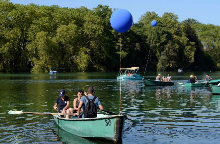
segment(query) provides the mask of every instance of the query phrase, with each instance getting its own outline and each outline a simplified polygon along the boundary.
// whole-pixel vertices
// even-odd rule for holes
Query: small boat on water
[[[198,87],[209,86],[208,83],[202,82],[198,82],[194,83],[184,83],[184,86],[187,87]]]
[[[218,85],[220,83],[220,79],[215,79],[217,80],[211,80],[210,79],[209,84],[215,85]]]
[[[179,67],[178,72],[183,72],[183,70],[184,69],[180,68]]]
[[[117,80],[143,80],[143,77],[139,74],[137,74],[137,73],[139,69],[139,67],[132,67],[130,68],[120,68],[120,72],[118,78],[117,76]]]
[[[55,115],[53,116],[55,121],[58,125],[60,127],[64,130],[70,133],[81,137],[88,138],[99,138],[103,139],[110,140],[117,142],[122,140],[122,132],[124,124],[125,116],[121,115],[109,115],[99,114],[98,113],[97,118],[68,118],[70,119],[60,117],[59,115]]]
[[[147,86],[173,86],[174,84],[174,82],[166,82],[151,80],[145,80],[144,82],[146,87]]]
[[[48,73],[51,75],[56,75],[57,73],[57,71],[52,71],[52,70]]]
[[[214,85],[212,87],[212,94],[216,94],[220,95],[220,86]]]
[[[52,75],[56,75],[57,73],[57,71],[55,69],[57,68],[53,67],[51,68],[50,69],[49,74]]]

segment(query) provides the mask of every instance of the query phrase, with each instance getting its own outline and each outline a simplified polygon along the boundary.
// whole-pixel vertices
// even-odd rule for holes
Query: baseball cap
[[[65,90],[61,89],[63,90],[60,90],[60,92],[59,96],[65,96]]]

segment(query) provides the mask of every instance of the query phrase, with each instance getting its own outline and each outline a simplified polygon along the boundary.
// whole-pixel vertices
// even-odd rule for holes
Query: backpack
[[[86,118],[93,118],[97,117],[97,107],[95,103],[94,102],[97,97],[93,96],[95,97],[91,100],[86,96],[85,96],[88,101],[88,102],[85,107],[84,116]]]

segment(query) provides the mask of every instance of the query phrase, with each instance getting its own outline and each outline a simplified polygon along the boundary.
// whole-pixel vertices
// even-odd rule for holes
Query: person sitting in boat
[[[58,97],[56,102],[53,107],[56,111],[57,109],[59,113],[69,113],[68,110],[70,102],[69,104],[69,98],[70,97],[66,96],[65,92],[66,94],[65,90],[61,89],[63,90],[60,90],[60,92],[59,97]],[[66,115],[66,119],[67,118],[70,116]],[[58,105],[58,109],[57,107]]]
[[[156,77],[156,81],[161,81],[161,75],[159,73]]]
[[[204,80],[208,82],[213,79],[208,75],[210,74],[206,74],[206,76]]]
[[[168,81],[167,77],[163,76],[163,82],[168,82]]]
[[[80,100],[84,93],[82,90],[78,90],[77,95],[77,99],[76,97],[73,101],[73,108],[70,108],[69,111],[71,113],[77,113],[79,104],[80,102]]]
[[[164,74],[161,78],[161,82],[164,82],[165,76],[164,78]]]
[[[171,81],[171,77],[169,73],[167,76],[167,81]]]
[[[189,83],[195,83],[197,79],[197,77],[192,75],[190,75]]]
[[[82,97],[80,100],[80,101],[77,114],[79,116],[77,117],[88,118],[92,118],[97,117],[97,109],[99,108],[100,110],[104,110],[103,106],[102,106],[100,101],[98,97],[94,96],[95,92],[95,91],[93,87],[89,87],[88,89],[88,93],[87,95]],[[83,113],[80,114],[81,108],[83,108]],[[91,105],[91,104],[95,104],[92,106]],[[95,110],[93,110],[94,108],[95,105]],[[89,110],[89,106],[90,104],[90,108]]]

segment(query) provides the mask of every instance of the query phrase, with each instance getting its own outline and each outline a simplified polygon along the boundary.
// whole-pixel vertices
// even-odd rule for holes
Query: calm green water
[[[135,143],[139,144],[146,143],[160,144],[179,143],[211,143],[215,144],[220,142],[220,96],[212,96],[210,87],[204,88],[186,88],[177,85],[170,87],[145,87],[142,81],[125,81],[121,83],[121,112],[127,114],[130,120],[126,120],[123,138],[123,143],[127,143],[131,144]],[[40,112],[55,112],[52,108],[60,89],[67,89],[67,94],[73,100],[78,89],[86,90],[90,86],[94,86],[96,90],[96,94],[100,99],[105,109],[117,113],[119,110],[120,88],[120,84],[116,79],[117,73],[69,73],[67,74],[59,74],[56,76],[50,76],[47,74],[36,75],[32,74],[0,74],[0,94],[1,98],[0,103],[0,143],[50,143],[54,144],[63,142],[66,143],[107,143],[102,141],[93,141],[81,138],[67,133],[57,127],[51,116],[31,115],[8,115],[7,112],[14,109],[18,110]],[[171,73],[172,80],[176,82],[185,82],[191,73]],[[209,73],[213,79],[220,79],[220,72]],[[195,73],[200,80],[205,76],[205,72],[199,72]],[[154,79],[156,73],[146,73],[146,78]],[[160,73],[165,75],[168,73]]]

